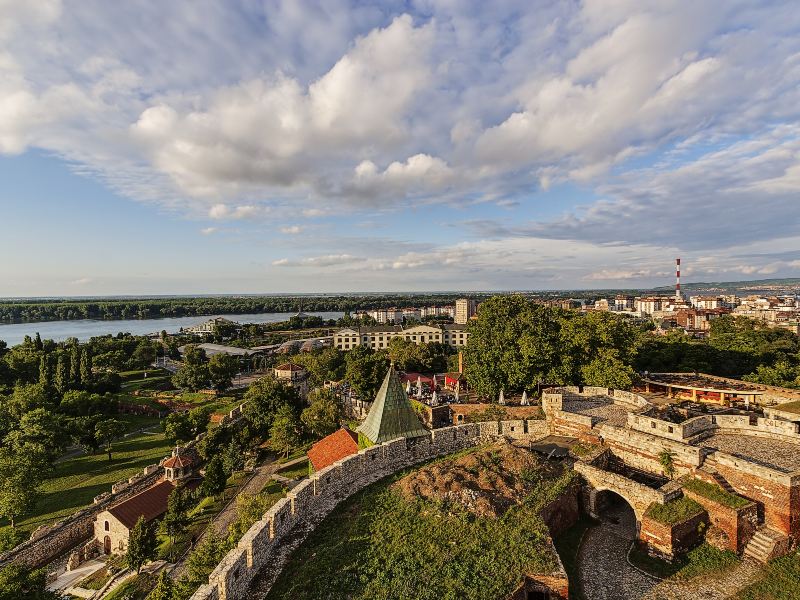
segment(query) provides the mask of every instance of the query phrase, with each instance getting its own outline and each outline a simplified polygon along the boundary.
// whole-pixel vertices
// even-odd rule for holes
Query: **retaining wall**
[[[400,470],[431,459],[472,447],[500,436],[516,439],[544,437],[548,431],[545,422],[537,420],[475,423],[432,430],[429,437],[409,440],[402,438],[364,449],[317,472],[294,488],[246,532],[235,548],[228,553],[209,576],[209,583],[200,587],[190,600],[229,600],[249,597],[248,590],[257,578],[259,596],[266,593],[281,570],[291,551],[343,500],[371,484]]]

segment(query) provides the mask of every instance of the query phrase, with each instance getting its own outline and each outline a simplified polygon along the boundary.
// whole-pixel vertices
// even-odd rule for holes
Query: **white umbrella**
[[[438,396],[436,391],[434,389],[431,399],[431,406],[438,406]]]
[[[524,390],[522,396],[520,404],[523,406],[527,406],[528,404],[527,392],[528,391]]]
[[[422,398],[423,393],[421,376],[418,376],[417,383],[417,398]]]
[[[406,392],[408,395],[411,391],[411,382],[410,380],[411,379],[407,380],[406,388]]]
[[[455,401],[458,402],[459,402],[459,388],[457,385],[455,392]]]
[[[503,405],[505,405],[504,393],[505,392],[501,389],[498,400],[498,404]]]

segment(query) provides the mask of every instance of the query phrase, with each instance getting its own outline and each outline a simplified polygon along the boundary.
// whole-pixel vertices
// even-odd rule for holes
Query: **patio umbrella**
[[[438,406],[438,396],[436,391],[434,389],[431,399],[431,406]]]
[[[410,394],[411,390],[411,381],[409,380],[407,380],[406,387],[406,393],[409,394]]]
[[[527,406],[528,404],[527,392],[528,391],[524,390],[522,396],[520,404],[523,406]]]
[[[503,405],[505,405],[504,393],[505,392],[501,389],[498,400],[498,404]]]
[[[422,383],[421,376],[418,376],[417,383],[417,398],[422,398],[423,393],[422,390]]]

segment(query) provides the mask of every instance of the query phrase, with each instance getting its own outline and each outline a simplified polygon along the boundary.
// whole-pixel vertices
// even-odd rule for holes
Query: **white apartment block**
[[[476,314],[477,308],[477,302],[474,300],[465,298],[456,300],[454,316],[454,322],[457,324],[466,324],[472,316]]]
[[[404,329],[400,326],[353,327],[341,329],[334,334],[334,346],[340,350],[349,350],[360,345],[366,345],[374,350],[385,349],[392,338],[399,337],[415,343],[422,343],[437,342],[447,344],[453,347],[462,347],[466,345],[469,335],[464,325],[448,325],[439,326],[419,325]]]

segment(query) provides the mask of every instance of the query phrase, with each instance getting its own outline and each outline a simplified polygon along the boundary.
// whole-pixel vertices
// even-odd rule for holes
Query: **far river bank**
[[[0,325],[0,338],[10,347],[21,343],[26,335],[33,337],[38,332],[43,339],[51,339],[55,341],[62,341],[73,337],[84,342],[92,337],[122,332],[137,335],[145,335],[164,330],[168,333],[176,333],[182,329],[202,323],[214,315],[150,319],[102,320],[75,320],[4,324]],[[224,318],[244,324],[253,323],[272,323],[286,321],[296,313],[285,312],[245,314],[224,314]],[[312,316],[318,316],[326,320],[342,318],[344,312],[330,311],[328,312],[306,312]]]

